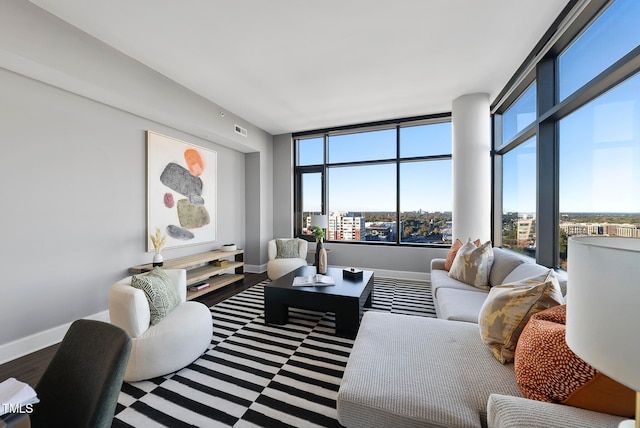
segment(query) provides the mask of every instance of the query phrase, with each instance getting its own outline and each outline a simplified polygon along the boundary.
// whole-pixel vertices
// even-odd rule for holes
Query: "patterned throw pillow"
[[[478,247],[470,240],[459,249],[449,272],[449,276],[457,280],[484,290],[489,290],[489,275],[493,261],[493,252],[491,242],[488,241]]]
[[[299,258],[298,243],[298,239],[276,239],[276,245],[277,251],[276,258]]]
[[[444,267],[446,271],[450,271],[453,262],[459,250],[463,245],[462,241],[457,238],[452,245],[447,255],[444,263]],[[482,242],[478,239],[474,241],[476,246],[480,246]]]
[[[140,289],[144,292],[149,304],[151,316],[151,325],[157,324],[174,309],[180,304],[180,298],[171,280],[161,268],[157,267],[148,273],[140,275],[134,275],[131,281],[131,285],[136,288]]]
[[[538,313],[532,316],[521,335],[516,349],[514,366],[517,384],[526,398],[542,401],[559,403],[610,414],[634,418],[635,392],[599,372],[572,352],[566,342],[566,305],[561,305]]]
[[[497,359],[504,364],[513,361],[519,336],[532,315],[548,308],[564,304],[559,284],[554,271],[550,268],[546,273],[512,283],[492,287],[490,292],[481,309],[478,322],[482,340],[489,348]]]

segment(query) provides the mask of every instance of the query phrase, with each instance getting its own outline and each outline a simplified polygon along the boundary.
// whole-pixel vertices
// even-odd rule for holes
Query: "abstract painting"
[[[217,159],[216,152],[147,130],[147,251],[153,251],[153,246],[148,236],[154,234],[157,227],[167,236],[165,248],[206,243],[216,241],[216,179]]]

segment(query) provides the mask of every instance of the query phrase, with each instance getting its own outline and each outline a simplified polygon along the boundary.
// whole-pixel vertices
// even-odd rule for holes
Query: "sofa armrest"
[[[437,258],[433,258],[435,259],[432,259],[430,264],[431,268],[431,271],[436,270],[445,270],[445,259]]]
[[[606,414],[565,405],[532,400],[524,398],[497,394],[490,394],[487,405],[487,422],[489,428],[521,428],[525,423],[528,428],[590,428],[617,427],[619,422],[626,418]]]

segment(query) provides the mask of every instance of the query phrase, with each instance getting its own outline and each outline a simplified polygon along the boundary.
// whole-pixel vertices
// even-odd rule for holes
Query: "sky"
[[[346,166],[329,168],[327,180],[329,184],[328,202],[330,211],[396,211],[396,163],[362,166]],[[416,211],[420,209],[431,211],[451,211],[451,160],[435,160],[431,161],[401,163],[400,179],[401,211]],[[396,159],[396,128],[362,133],[329,136],[329,163],[352,162],[385,159]],[[420,156],[451,155],[451,122],[422,126],[402,127],[400,131],[400,157],[407,158]],[[304,146],[300,151],[300,164],[314,164],[316,159],[322,159],[322,138],[303,142]],[[319,199],[307,194],[304,205],[304,211],[319,211]],[[319,176],[310,179],[312,194],[319,191]]]
[[[640,112],[640,76],[636,75],[561,120],[558,127],[560,149],[559,212],[640,212]],[[640,44],[640,2],[636,0],[618,0],[559,57],[559,100],[565,99],[586,83]],[[535,213],[535,159],[532,147],[536,140],[527,142],[528,148],[519,148],[503,159],[503,212]],[[515,103],[512,110],[518,112],[508,119],[506,135],[512,136],[531,123],[536,108],[532,90]]]

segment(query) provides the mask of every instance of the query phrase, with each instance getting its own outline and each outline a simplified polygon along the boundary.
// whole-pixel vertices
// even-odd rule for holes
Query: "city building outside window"
[[[503,155],[502,186],[502,246],[530,256],[535,257],[536,243],[536,140],[535,136]]]

